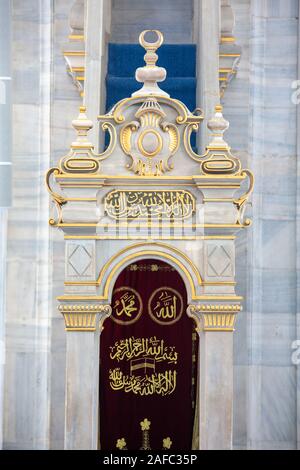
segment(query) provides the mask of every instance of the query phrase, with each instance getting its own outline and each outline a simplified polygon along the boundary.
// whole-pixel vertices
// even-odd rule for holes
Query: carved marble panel
[[[94,242],[87,242],[89,241],[81,242],[79,241],[75,243],[73,242],[68,242],[66,246],[66,250],[67,252],[66,256],[67,260],[66,265],[66,278],[92,278],[94,274],[95,268],[95,247]]]
[[[212,242],[208,242],[206,245],[205,256],[206,260],[205,264],[206,272],[206,276],[209,278],[234,278],[234,257],[233,248],[228,244],[218,243]]]

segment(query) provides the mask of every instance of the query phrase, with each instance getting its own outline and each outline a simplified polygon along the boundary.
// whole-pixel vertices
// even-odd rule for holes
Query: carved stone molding
[[[220,63],[219,70],[220,96],[223,97],[226,89],[233,78],[236,76],[241,56],[242,50],[240,46],[236,44],[234,34],[235,19],[234,12],[229,0],[221,0],[220,30],[220,39],[219,62]]]
[[[198,304],[196,305],[190,305],[187,310],[187,314],[192,318],[193,318],[196,324],[196,330],[199,334],[201,331],[212,331],[233,332],[237,314],[242,310],[241,304]]]
[[[78,90],[81,96],[83,96],[84,87],[85,55],[84,28],[84,24],[85,0],[76,0],[71,8],[69,17],[70,33],[68,37],[69,42],[65,47],[63,54],[65,59],[67,72]]]

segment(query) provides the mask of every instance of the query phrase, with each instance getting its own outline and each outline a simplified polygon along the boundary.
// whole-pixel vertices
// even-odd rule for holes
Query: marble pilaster
[[[189,305],[188,314],[196,321],[200,344],[199,353],[198,385],[199,427],[199,450],[232,450],[233,401],[233,333],[237,315],[241,308],[240,304],[233,304],[201,305]]]
[[[6,271],[7,249],[7,228],[8,208],[11,204],[11,128],[12,124],[11,117],[11,18],[11,2],[7,0],[0,4],[0,45],[2,51],[0,61],[0,449],[2,449],[3,442],[4,396],[5,354],[5,321],[6,299]]]
[[[0,208],[0,278],[0,346],[0,449],[2,449],[3,441],[3,426],[4,408],[3,410],[4,402],[4,387],[5,365],[5,320],[6,298],[5,292],[6,286],[6,263],[7,241],[7,215],[8,210],[6,209]]]
[[[64,315],[67,333],[66,338],[66,409],[64,449],[69,450],[97,450],[99,437],[99,357],[100,337],[103,321],[111,312],[110,306],[82,305],[73,306],[65,305],[60,306],[61,311]]]
[[[82,100],[73,84],[71,77],[66,72],[66,67],[63,55],[63,49],[67,41],[69,30],[70,13],[74,4],[74,0],[55,0],[52,31],[53,71],[53,83],[51,131],[51,164],[56,164],[58,157],[62,155],[66,147],[73,138],[73,130],[70,124]],[[60,231],[50,230],[50,250],[52,262],[51,276],[52,284],[52,289],[49,293],[51,301],[50,313],[51,321],[51,353],[50,366],[51,370],[50,391],[50,439],[49,448],[54,449],[64,449],[65,401],[65,386],[66,336],[63,326],[63,317],[58,314],[56,298],[61,292],[61,286],[63,282],[65,269],[64,260],[65,249],[63,235]],[[46,216],[49,218],[49,211]]]
[[[194,2],[194,28],[197,33],[195,39],[197,46],[197,80],[196,101],[197,105],[203,110],[205,118],[205,123],[200,129],[198,141],[199,153],[204,153],[205,147],[208,143],[209,135],[206,125],[206,120],[210,119],[212,115],[212,111],[220,101],[219,78],[219,50],[220,28],[220,0],[203,0],[200,2]]]
[[[96,0],[89,0],[86,5],[86,38],[85,77],[85,86],[84,103],[88,110],[90,118],[95,124],[90,134],[91,140],[95,146],[96,150],[100,147],[102,149],[104,145],[104,132],[99,132],[99,124],[97,120],[97,115],[105,113],[106,97],[105,79],[107,68],[107,43],[109,39],[110,32],[111,0],[105,0],[100,1]],[[98,39],[95,42],[95,37]]]
[[[298,244],[296,250],[296,260],[297,296],[296,323],[296,334],[298,349],[298,360],[299,362],[300,342],[299,343],[300,336],[300,266],[300,250]],[[300,450],[300,364],[298,363],[296,378],[296,392],[297,414],[297,449]],[[299,164],[300,156],[300,106],[298,102],[297,109],[297,170],[296,168],[297,176],[297,180],[299,183],[300,173],[300,162]],[[298,241],[300,237],[300,186],[297,182],[296,205],[296,237]],[[298,81],[300,76],[300,52],[299,39],[298,42]],[[298,40],[300,36],[300,21],[298,24]],[[299,19],[300,7],[300,1],[298,7],[298,17]]]

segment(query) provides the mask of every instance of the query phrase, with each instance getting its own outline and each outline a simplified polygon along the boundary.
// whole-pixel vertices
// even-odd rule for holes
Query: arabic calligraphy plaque
[[[183,301],[182,297],[178,291],[172,288],[168,287],[160,287],[153,292],[149,299],[148,306],[149,313],[152,319],[156,322],[161,325],[172,325],[177,322],[180,318],[183,312]]]
[[[130,287],[122,286],[114,291],[112,306],[112,314],[111,316],[112,320],[121,325],[129,325],[134,323],[138,320],[142,313],[143,306],[141,297],[139,293],[134,289]]]
[[[153,190],[145,190],[141,191],[133,190],[114,190],[107,194],[104,201],[105,210],[106,214],[115,219],[148,219],[149,217],[167,219],[182,220],[192,216],[195,211],[195,198],[190,192],[183,190],[163,190],[159,191]]]

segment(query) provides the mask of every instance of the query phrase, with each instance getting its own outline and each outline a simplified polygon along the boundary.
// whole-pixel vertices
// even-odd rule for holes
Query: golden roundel
[[[183,311],[183,299],[180,293],[176,290],[172,288],[168,287],[161,287],[155,290],[154,290],[149,299],[148,303],[148,307],[149,313],[152,319],[157,323],[161,325],[171,325],[177,322],[181,318]]]
[[[155,156],[161,151],[162,147],[163,144],[161,135],[156,130],[152,129],[147,129],[149,130],[144,130],[140,135],[138,139],[138,148],[141,153],[145,156],[151,158]]]
[[[124,286],[114,290],[113,295],[112,312],[111,317],[114,322],[121,325],[129,325],[135,323],[140,317],[142,313],[143,305],[141,297],[139,293],[134,289],[130,287]]]

